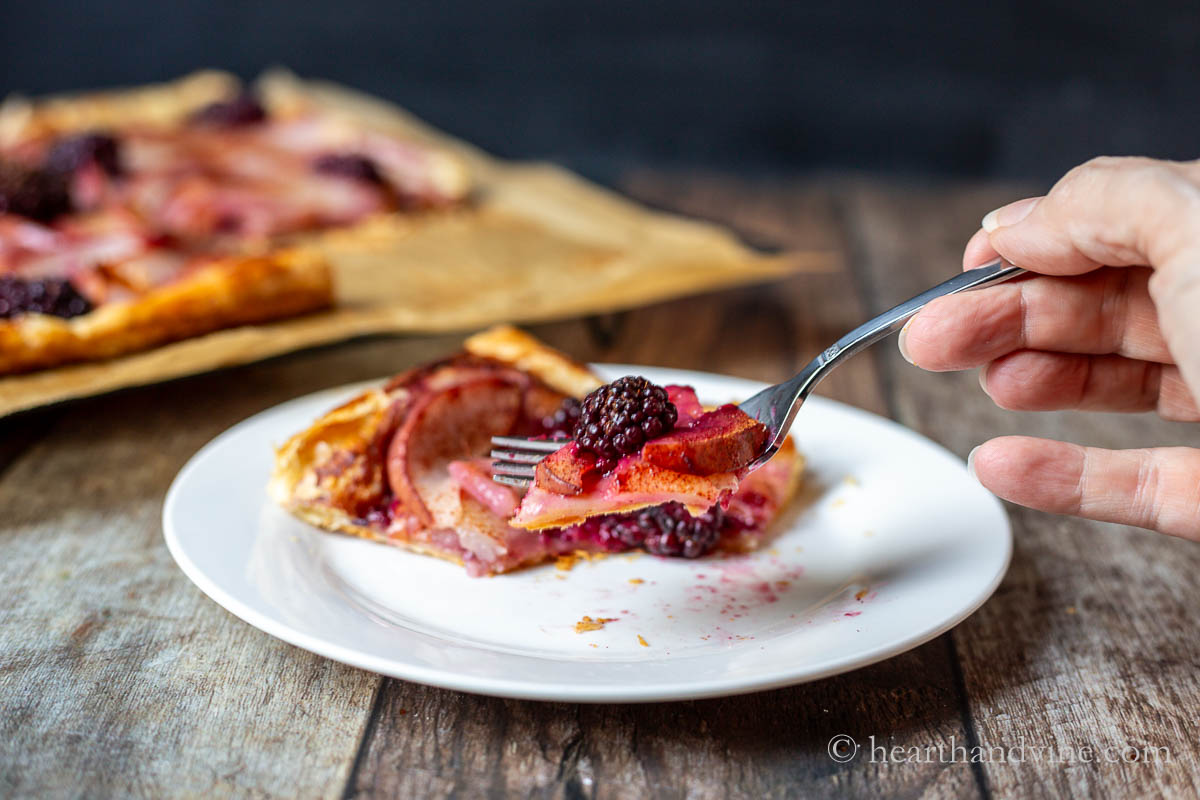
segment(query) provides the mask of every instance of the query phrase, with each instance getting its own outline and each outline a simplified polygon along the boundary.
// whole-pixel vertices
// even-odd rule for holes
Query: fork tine
[[[490,457],[495,461],[502,461],[523,464],[536,464],[543,460],[547,455],[543,453],[534,453],[511,450],[491,450]]]
[[[529,439],[517,437],[507,437],[497,436],[491,438],[492,446],[514,450],[532,451],[547,454],[557,451],[569,443],[565,440]]]
[[[534,465],[518,464],[498,461],[493,463],[492,469],[493,475],[503,475],[515,477],[530,478],[534,477],[536,468]]]
[[[504,475],[493,475],[493,481],[520,488],[529,488],[533,482],[531,478],[522,478]]]
[[[562,440],[532,439],[498,436],[490,439],[494,448],[490,454],[493,461],[491,473],[494,481],[521,488],[527,488],[532,485],[537,465],[549,454],[562,448],[567,442]]]

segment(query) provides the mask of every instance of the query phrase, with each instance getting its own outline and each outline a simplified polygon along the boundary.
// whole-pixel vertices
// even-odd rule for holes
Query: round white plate
[[[1012,551],[1009,524],[1000,503],[967,475],[962,461],[915,433],[869,413],[815,396],[806,402],[793,430],[808,461],[804,488],[778,524],[779,534],[755,554],[690,561],[629,554],[577,562],[569,571],[552,564],[491,578],[469,578],[459,565],[340,535],[324,533],[289,516],[268,500],[264,490],[272,464],[272,448],[362,386],[325,391],[280,405],[236,425],[200,450],[181,471],[165,498],[164,525],[167,546],[184,572],[212,599],[253,626],[304,649],[378,673],[452,689],[517,698],[593,702],[657,701],[733,694],[802,682],[847,671],[906,651],[953,627],[983,603],[1001,581]],[[601,364],[603,377],[639,373],[656,382],[691,384],[708,404],[746,398],[763,387],[756,382],[695,372]],[[583,616],[611,619],[601,630],[575,632]]]

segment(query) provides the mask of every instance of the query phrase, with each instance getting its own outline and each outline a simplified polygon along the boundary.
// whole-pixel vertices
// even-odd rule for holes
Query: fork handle
[[[809,388],[837,364],[903,327],[906,322],[929,303],[940,297],[982,288],[1006,281],[1025,272],[1023,268],[1014,266],[1001,259],[978,268],[965,271],[890,309],[852,330],[827,349],[818,357],[815,372]]]
[[[933,300],[943,296],[994,285],[1026,272],[1000,259],[979,268],[966,271],[879,315],[849,332],[805,366],[801,372],[787,382],[767,389],[743,403],[739,406],[761,422],[769,421],[773,437],[764,451],[750,467],[761,465],[782,445],[801,405],[816,385],[839,364],[867,347],[901,328],[904,323]],[[786,405],[775,405],[780,395],[787,398]]]

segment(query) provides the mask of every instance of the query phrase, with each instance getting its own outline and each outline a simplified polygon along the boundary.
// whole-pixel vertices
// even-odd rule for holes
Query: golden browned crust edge
[[[503,362],[532,375],[550,387],[573,397],[581,398],[604,382],[589,369],[557,350],[546,345],[531,335],[513,326],[505,324],[494,326],[467,338],[463,345],[469,353]]]
[[[216,71],[200,71],[170,82],[136,87],[54,96],[32,100],[17,96],[9,96],[0,106],[0,147],[50,134],[97,128],[112,128],[131,125],[164,126],[176,123],[187,114],[199,107],[229,96],[239,88],[240,82],[232,75]]]
[[[337,510],[324,505],[316,505],[312,502],[323,497],[317,490],[315,479],[310,469],[321,457],[325,449],[337,446],[363,446],[374,438],[382,424],[393,401],[391,396],[381,388],[373,388],[363,392],[321,416],[305,429],[293,435],[276,449],[274,470],[268,487],[269,495],[281,505],[290,510],[310,508],[309,514],[317,514],[319,509]],[[314,523],[326,527],[349,522],[350,517],[339,511],[329,519]]]
[[[779,512],[776,517],[791,503],[803,482],[803,477],[806,465],[806,458],[796,445],[795,440],[789,437],[784,443],[777,454],[790,456],[792,460],[788,486],[781,501]]]
[[[265,256],[225,258],[202,267],[179,281],[152,290],[132,300],[102,305],[88,314],[68,319],[34,313],[0,321],[0,374],[20,372],[74,362],[108,358],[238,325],[258,323],[328,307],[333,301],[332,275],[325,260],[305,250],[285,250]]]

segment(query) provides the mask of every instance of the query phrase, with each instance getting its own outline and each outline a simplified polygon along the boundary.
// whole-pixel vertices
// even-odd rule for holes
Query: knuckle
[[[1139,465],[1136,485],[1131,509],[1137,524],[1149,528],[1157,527],[1159,503],[1160,499],[1159,495],[1160,475],[1156,459],[1149,453],[1144,453]]]
[[[1186,186],[1186,182],[1178,172],[1165,162],[1150,160],[1146,160],[1129,168],[1126,175],[1132,189],[1147,192],[1168,192],[1173,194]]]
[[[1089,200],[1105,196],[1114,182],[1144,167],[1143,162],[1149,160],[1132,157],[1099,156],[1091,159],[1071,169],[1052,187],[1047,196],[1046,211],[1065,225],[1073,221],[1079,208],[1088,206]]]
[[[1073,168],[1064,176],[1063,181],[1073,184],[1092,181],[1099,179],[1109,179],[1114,175],[1133,171],[1143,167],[1154,160],[1140,157],[1118,156],[1097,156]]]
[[[1191,165],[1143,157],[1102,156],[1090,160],[1071,170],[1050,192],[1048,210],[1075,242],[1094,242],[1098,256],[1109,255],[1124,263],[1148,263],[1152,266],[1159,266],[1185,249],[1195,249],[1200,242],[1200,172]]]
[[[1075,192],[1081,189],[1094,190],[1098,187],[1108,186],[1117,181],[1127,182],[1131,185],[1166,185],[1179,176],[1167,162],[1139,156],[1099,156],[1091,159],[1071,169],[1052,190]]]

